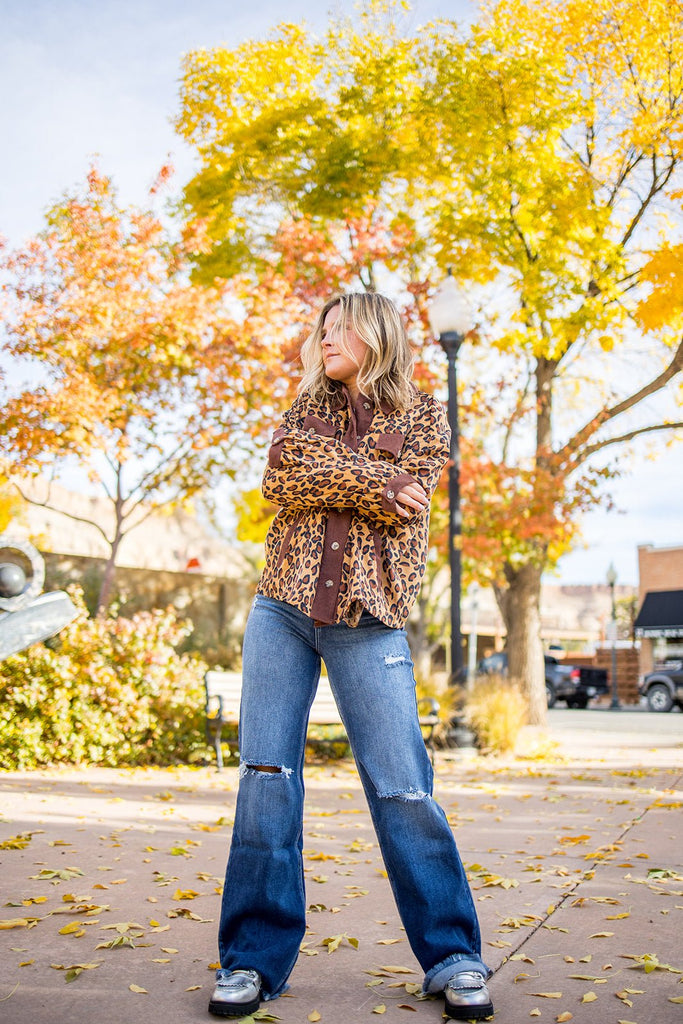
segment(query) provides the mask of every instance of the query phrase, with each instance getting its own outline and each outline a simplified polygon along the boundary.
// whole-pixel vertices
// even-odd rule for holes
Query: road
[[[626,761],[633,760],[662,763],[669,759],[669,763],[683,765],[683,714],[677,711],[661,714],[651,712],[638,708],[626,707],[616,710],[605,708],[590,708],[583,710],[571,710],[561,706],[548,710],[548,732],[552,740],[560,745],[564,752],[573,754],[582,753],[589,757],[617,756]]]

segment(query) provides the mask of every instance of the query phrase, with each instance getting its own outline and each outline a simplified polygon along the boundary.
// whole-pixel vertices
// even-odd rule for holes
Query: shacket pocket
[[[405,435],[401,432],[388,432],[381,434],[376,438],[374,446],[376,451],[380,452],[382,458],[386,458],[387,453],[397,459],[401,452],[405,439]]]
[[[337,434],[335,425],[312,414],[308,414],[304,419],[303,428],[309,435],[316,435],[326,437],[333,437]]]

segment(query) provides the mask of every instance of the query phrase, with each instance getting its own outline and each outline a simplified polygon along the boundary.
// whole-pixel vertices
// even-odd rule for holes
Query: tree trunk
[[[543,652],[540,634],[540,595],[542,568],[533,564],[527,564],[516,569],[507,564],[505,571],[508,587],[495,587],[496,598],[507,630],[508,677],[519,682],[528,704],[529,724],[544,725],[546,721],[547,706]]]
[[[97,602],[96,615],[101,616],[106,610],[113,587],[115,579],[117,550],[121,539],[119,536],[112,545],[110,554],[106,564]]]
[[[406,628],[413,661],[416,681],[422,684],[428,684],[432,677],[432,667],[433,657],[438,645],[434,644],[430,639],[428,629],[430,621],[429,610],[429,599],[421,594],[416,601],[414,613],[408,620]]]

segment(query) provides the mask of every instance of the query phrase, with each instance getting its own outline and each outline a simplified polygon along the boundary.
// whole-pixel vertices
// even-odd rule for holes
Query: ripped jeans
[[[246,627],[243,654],[243,684],[240,723],[240,779],[233,835],[226,874],[219,931],[219,952],[222,969],[251,968],[262,974],[264,998],[273,998],[283,991],[298,955],[305,928],[306,899],[303,866],[303,769],[308,714],[314,697],[323,659],[357,764],[392,889],[411,946],[425,973],[424,991],[440,991],[456,969],[490,972],[481,959],[479,923],[467,880],[447,818],[432,797],[432,770],[418,722],[411,656],[404,631],[387,627],[366,612],[355,629],[343,624],[316,627],[310,618],[284,602],[257,595]]]

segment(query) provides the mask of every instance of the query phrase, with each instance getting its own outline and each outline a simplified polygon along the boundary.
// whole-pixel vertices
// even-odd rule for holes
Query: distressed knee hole
[[[240,778],[249,775],[282,775],[288,778],[292,773],[292,769],[284,766],[242,762],[240,765],[239,774]]]
[[[386,655],[384,659],[385,665],[389,667],[397,665],[402,665],[407,663],[407,658],[403,655]]]
[[[430,794],[426,792],[417,790],[409,790],[407,791],[401,791],[393,793],[380,794],[381,799],[395,799],[408,802],[431,800]]]

